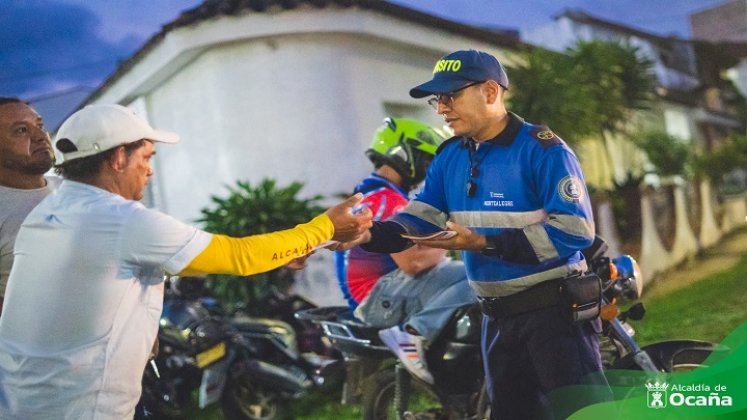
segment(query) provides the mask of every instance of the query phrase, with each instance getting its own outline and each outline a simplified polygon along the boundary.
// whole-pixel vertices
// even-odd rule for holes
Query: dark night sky
[[[26,100],[53,99],[58,95],[77,92],[82,98],[114,71],[118,62],[127,58],[164,25],[173,19],[182,11],[196,6],[200,0],[0,0],[0,96],[19,96]],[[391,0],[398,3],[451,19],[482,26],[491,26],[517,30],[551,22],[552,17],[567,8],[577,8],[596,16],[659,34],[690,37],[688,14],[721,3],[723,0]]]

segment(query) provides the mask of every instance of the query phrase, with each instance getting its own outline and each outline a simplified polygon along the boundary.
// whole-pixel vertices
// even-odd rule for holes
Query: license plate
[[[219,359],[225,355],[225,343],[222,342],[216,345],[211,348],[200,353],[195,357],[197,367],[202,368]]]

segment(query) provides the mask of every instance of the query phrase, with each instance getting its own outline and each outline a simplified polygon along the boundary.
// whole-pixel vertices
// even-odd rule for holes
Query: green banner
[[[702,366],[690,371],[666,373],[609,370],[606,375],[612,389],[613,397],[611,401],[591,405],[572,414],[569,418],[573,420],[622,419],[747,419],[747,323],[740,326],[724,340]],[[575,404],[598,392],[600,388],[579,386],[561,390],[552,397],[553,407],[557,413],[563,413],[562,407],[565,401],[569,405]]]

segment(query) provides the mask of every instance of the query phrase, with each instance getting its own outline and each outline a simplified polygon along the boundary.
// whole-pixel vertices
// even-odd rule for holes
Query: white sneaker
[[[409,372],[425,382],[432,384],[434,383],[433,377],[426,367],[422,344],[422,337],[412,335],[401,330],[399,326],[388,328],[378,332],[381,339],[400,360]]]

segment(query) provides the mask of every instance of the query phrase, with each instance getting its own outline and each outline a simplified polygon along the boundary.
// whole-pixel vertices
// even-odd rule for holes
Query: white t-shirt
[[[60,184],[61,179],[57,177],[45,177],[47,183],[45,187],[36,189],[19,189],[0,186],[0,297],[4,296],[7,281],[13,262],[13,254],[15,239],[22,223],[28,214],[37,204]]]
[[[8,284],[3,314],[0,318],[0,418],[59,419],[119,419],[131,417],[140,395],[140,383],[149,352],[157,334],[159,318],[162,310],[164,271],[177,274],[209,244],[211,235],[138,203],[90,185],[65,180],[55,193],[48,196],[28,215],[19,232],[15,246],[15,260]]]

